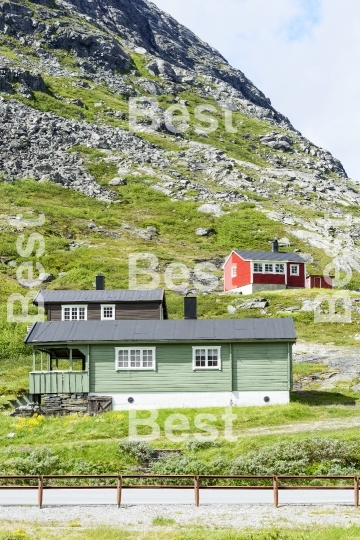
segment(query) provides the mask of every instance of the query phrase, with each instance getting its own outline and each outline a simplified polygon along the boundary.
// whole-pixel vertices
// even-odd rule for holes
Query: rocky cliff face
[[[11,0],[0,0],[0,130],[2,142],[0,149],[0,176],[5,181],[24,178],[56,182],[92,197],[114,201],[119,194],[114,188],[129,177],[144,176],[151,179],[153,187],[176,199],[191,199],[219,205],[235,203],[252,200],[273,218],[286,224],[310,243],[316,242],[326,249],[335,243],[334,232],[326,225],[297,216],[296,207],[335,213],[342,218],[348,205],[359,205],[360,199],[357,184],[349,180],[341,163],[327,151],[314,145],[293,128],[289,120],[273,108],[269,99],[241,72],[231,67],[221,54],[147,0]],[[218,130],[210,135],[196,124],[175,137],[164,121],[166,108],[175,104],[192,109],[204,103],[220,122]],[[159,100],[156,111],[160,118],[154,135],[144,120],[143,130],[138,133],[129,132],[129,98],[142,96]],[[118,171],[109,187],[90,173],[81,147],[103,150],[103,163]],[[357,237],[348,233],[349,225],[339,228],[340,244],[344,241],[350,249],[357,244]],[[231,114],[235,130],[225,131],[222,117]],[[293,201],[294,212],[284,211],[284,201]]]

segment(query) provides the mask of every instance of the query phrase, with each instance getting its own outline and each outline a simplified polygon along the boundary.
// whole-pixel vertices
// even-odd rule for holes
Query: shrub
[[[314,437],[284,444],[280,443],[276,445],[268,446],[235,459],[232,464],[231,473],[236,474],[266,475],[281,474],[297,475],[302,474],[334,474],[335,470],[339,475],[354,474],[355,470],[359,469],[360,461],[357,457],[357,447],[355,443],[349,443],[333,439],[323,439]]]
[[[154,455],[154,451],[151,447],[147,441],[137,440],[133,440],[135,441],[124,439],[126,440],[120,441],[120,453],[126,453],[130,455],[136,459],[140,463],[145,463],[151,460]]]
[[[188,450],[193,451],[197,451],[201,450],[215,447],[219,447],[220,445],[218,442],[210,440],[202,440],[195,438],[189,438],[185,443],[185,448]]]
[[[198,459],[179,456],[164,456],[164,457],[153,463],[151,467],[151,472],[154,474],[184,475],[209,474],[209,465]]]
[[[203,461],[194,457],[172,456],[166,456],[153,463],[150,471],[155,474],[206,475],[219,475],[223,474],[240,475],[304,475],[353,475],[360,471],[360,461],[356,444],[333,439],[322,439],[314,437],[298,441],[267,446],[232,460],[223,456],[219,456],[208,462]]]
[[[3,463],[3,469],[10,474],[19,475],[39,475],[54,474],[57,472],[60,461],[59,456],[55,454],[53,450],[46,448],[41,448],[31,451],[26,449],[22,457],[14,457],[7,460]]]
[[[152,464],[151,468],[151,472],[155,474],[168,474],[199,475],[224,474],[229,473],[230,475],[231,460],[223,456],[219,456],[209,462],[205,462],[199,459],[191,457],[175,456],[164,456]]]

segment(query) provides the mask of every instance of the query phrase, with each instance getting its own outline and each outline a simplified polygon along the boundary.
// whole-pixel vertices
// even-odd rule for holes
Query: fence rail
[[[0,481],[19,481],[32,480],[37,485],[0,485],[0,490],[38,490],[38,507],[43,507],[44,491],[48,490],[69,489],[116,489],[116,506],[121,507],[122,493],[124,489],[187,489],[194,490],[195,502],[196,507],[200,505],[200,490],[207,490],[273,490],[274,507],[279,507],[279,491],[288,490],[354,490],[354,506],[359,508],[359,476],[305,476],[277,475],[273,476],[267,475],[263,476],[247,475],[152,475],[148,474],[132,475],[123,475],[107,474],[103,475],[28,475],[24,476],[6,475],[0,475]],[[51,485],[47,481],[61,479],[105,479],[114,479],[114,485]],[[124,484],[124,480],[139,479],[145,480],[152,479],[185,479],[192,480],[192,484],[187,485],[155,484]],[[202,480],[264,480],[269,481],[269,485],[203,485]],[[351,485],[285,485],[281,483],[288,480],[340,480],[351,481]]]

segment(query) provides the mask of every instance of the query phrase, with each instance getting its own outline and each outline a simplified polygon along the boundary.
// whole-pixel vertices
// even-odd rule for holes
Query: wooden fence
[[[123,489],[187,489],[194,490],[195,505],[200,506],[200,490],[273,490],[274,507],[279,507],[279,491],[288,490],[354,490],[354,506],[359,507],[359,476],[298,476],[280,475],[276,476],[216,475],[147,475],[54,475],[0,476],[0,481],[8,481],[8,485],[0,485],[0,490],[38,490],[38,504],[41,509],[43,505],[44,491],[63,489],[116,489],[116,503],[119,508],[121,504]],[[106,480],[113,480],[113,484],[91,485],[87,484],[75,485],[51,485],[50,480],[65,480],[63,479]],[[124,484],[124,480],[132,480],[130,479],[145,480],[155,479],[188,480],[189,485],[175,484]],[[203,482],[208,480],[255,481],[266,481],[270,485],[207,485]],[[346,481],[347,485],[284,485],[284,482],[289,480],[308,481],[326,480],[337,481]],[[28,481],[34,485],[19,485],[10,483]]]

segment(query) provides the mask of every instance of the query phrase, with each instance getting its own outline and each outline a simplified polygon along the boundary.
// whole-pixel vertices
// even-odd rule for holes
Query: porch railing
[[[87,371],[52,371],[50,372],[31,372],[29,375],[29,388],[30,394],[41,394],[74,393],[89,393],[89,375]]]

